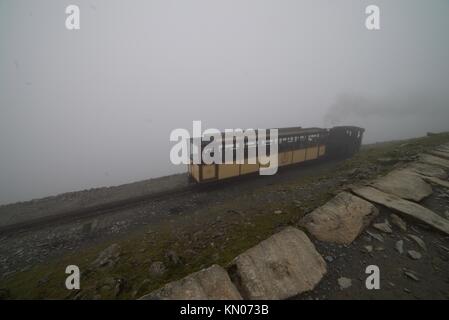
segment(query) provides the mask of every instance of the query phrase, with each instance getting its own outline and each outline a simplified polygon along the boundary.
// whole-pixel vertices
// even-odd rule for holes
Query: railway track
[[[23,221],[17,221],[7,225],[0,225],[0,235],[25,231],[62,222],[66,223],[85,218],[91,218],[134,207],[143,203],[173,196],[177,196],[203,189],[203,185],[209,190],[213,190],[215,185],[230,184],[255,175],[259,170],[236,163],[237,164],[208,166],[192,164],[189,171],[191,178],[196,180],[199,184],[191,182],[181,187],[123,199],[86,207],[57,212],[36,218]],[[289,167],[318,163],[331,158],[352,156],[360,147],[364,129],[356,127],[335,127],[328,130],[316,128],[305,129],[299,128],[281,128],[279,138],[279,170]],[[232,139],[232,153],[237,146],[236,142]],[[243,148],[248,149],[250,144],[246,143]],[[223,148],[227,147],[226,143]]]
[[[234,187],[241,182],[255,180],[256,174],[251,174],[224,181],[218,181],[205,184],[198,184],[190,181],[187,185],[149,194],[132,197],[123,200],[113,201],[107,203],[58,212],[48,216],[36,218],[4,226],[0,226],[0,236],[14,234],[18,234],[60,224],[67,224],[87,219],[98,217],[143,205],[150,202],[164,200],[173,197],[179,197],[200,192],[213,192],[222,188]],[[307,174],[307,167],[318,169],[323,165],[326,166],[338,163],[340,161],[326,160],[316,160],[310,163],[305,163],[289,167],[279,168],[278,174],[271,176],[263,176],[267,184],[275,183],[279,179],[289,179],[289,173],[297,172],[299,174]]]
[[[12,224],[5,226],[0,226],[0,235],[4,235],[21,233],[39,229],[45,227],[62,223],[66,224],[89,218],[93,218],[136,207],[150,202],[162,200],[172,197],[178,197],[197,192],[211,192],[221,187],[225,187],[243,180],[251,179],[251,175],[231,181],[223,181],[211,183],[206,185],[189,182],[188,185],[145,195],[131,197],[123,200],[113,201],[107,203],[71,210],[58,212],[48,216],[36,218],[25,221]]]
[[[184,195],[201,190],[203,186],[192,183],[186,186],[140,196],[132,197],[124,200],[114,201],[108,203],[81,208],[53,214],[49,216],[32,219],[22,222],[0,227],[0,235],[5,235],[13,233],[19,233],[38,229],[44,226],[46,227],[61,223],[68,223],[87,218],[92,218],[131,208],[153,201],[163,200],[171,197]]]

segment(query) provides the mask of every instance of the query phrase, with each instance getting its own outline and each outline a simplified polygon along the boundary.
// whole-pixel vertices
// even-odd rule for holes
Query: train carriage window
[[[301,136],[300,138],[300,142],[301,148],[305,148],[306,146],[306,136]]]

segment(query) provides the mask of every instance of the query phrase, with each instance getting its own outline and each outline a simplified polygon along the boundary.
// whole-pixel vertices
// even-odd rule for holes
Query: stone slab
[[[235,258],[229,269],[230,276],[242,295],[246,299],[285,299],[313,289],[318,283],[326,272],[326,264],[324,260],[316,250],[315,247],[304,232],[292,227],[291,226],[265,240]]]
[[[336,196],[325,204],[304,217],[300,223],[306,228],[308,232],[321,241],[344,244],[349,244],[356,239],[366,226],[368,226],[377,215],[378,211],[374,205],[367,201],[351,194],[347,192],[341,192]]]

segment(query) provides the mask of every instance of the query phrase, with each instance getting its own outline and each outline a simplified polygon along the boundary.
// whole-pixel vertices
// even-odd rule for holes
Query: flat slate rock
[[[376,217],[378,213],[377,209],[374,205],[367,201],[351,194],[347,192],[341,192],[336,196],[325,204],[304,217],[301,223],[311,234],[319,240],[329,242],[344,244],[349,244],[356,239],[363,229],[371,223],[372,219]]]
[[[231,281],[225,269],[217,265],[212,265],[212,266],[189,275],[178,281],[170,282],[163,287],[152,292],[140,298],[142,300],[226,300],[242,300],[241,296],[234,285]]]
[[[372,186],[384,192],[393,194],[404,199],[411,200],[418,202],[433,193],[431,186],[427,183],[419,176],[415,172],[404,169],[400,170],[395,170],[371,183]]]
[[[406,216],[416,219],[429,225],[449,235],[449,220],[443,218],[432,211],[416,203],[402,199],[394,195],[386,193],[371,187],[351,187],[354,193],[365,199],[382,205],[390,209],[397,211]]]
[[[438,151],[442,152],[447,153],[449,154],[449,148],[447,147],[446,147],[441,146],[437,148],[433,151]]]
[[[422,162],[427,163],[432,165],[436,165],[442,167],[446,169],[449,169],[449,160],[444,159],[436,156],[426,154],[422,154],[419,161]]]
[[[413,162],[408,165],[405,169],[415,172],[421,175],[432,177],[435,177],[441,179],[446,179],[448,176],[445,170],[441,167],[420,162]]]
[[[435,177],[424,177],[422,178],[434,184],[447,188],[449,188],[449,181],[440,179]]]
[[[447,160],[449,160],[449,153],[444,151],[438,150],[433,150],[435,151],[430,151],[429,153],[436,156],[441,157]]]
[[[265,240],[240,255],[234,259],[229,269],[230,276],[245,299],[285,299],[313,289],[318,283],[326,272],[326,264],[324,260],[316,250],[315,247],[304,232],[292,227],[291,226]]]

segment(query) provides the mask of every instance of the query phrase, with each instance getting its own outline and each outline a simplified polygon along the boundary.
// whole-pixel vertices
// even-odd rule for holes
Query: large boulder
[[[230,276],[245,299],[285,299],[313,289],[326,272],[326,264],[325,262],[305,233],[293,227],[287,227],[287,228],[265,240],[235,258],[229,269]]]
[[[418,202],[433,193],[431,186],[427,183],[420,177],[412,171],[404,169],[401,170],[395,170],[371,183],[372,186],[384,192],[393,194],[404,199],[411,200]]]
[[[212,266],[189,275],[178,281],[170,282],[163,287],[141,297],[142,300],[203,300],[240,300],[241,296],[234,285],[231,281],[226,271],[221,267],[217,265],[212,265]]]
[[[319,240],[324,241],[343,244],[350,244],[356,238],[378,213],[377,209],[373,204],[347,192],[341,192],[332,199],[303,218],[301,222],[308,231]]]
[[[371,187],[351,187],[354,193],[368,200],[382,205],[398,212],[405,216],[421,221],[446,234],[449,234],[449,220],[445,219],[434,212],[416,203],[402,199],[394,195],[386,193]]]

